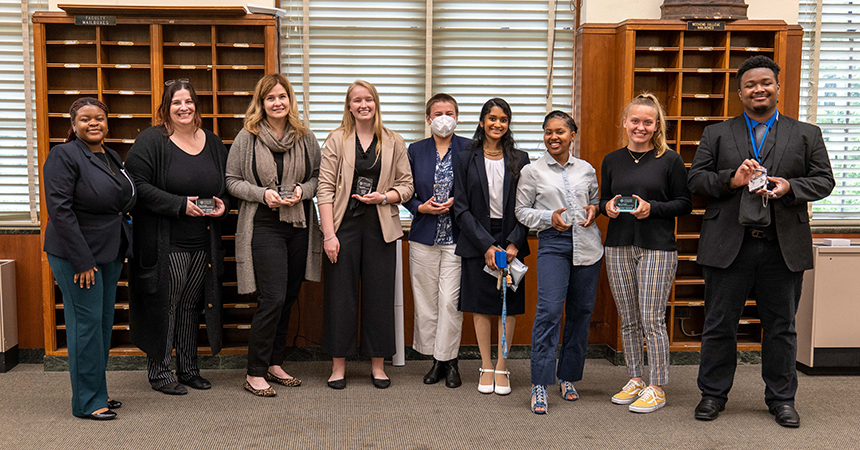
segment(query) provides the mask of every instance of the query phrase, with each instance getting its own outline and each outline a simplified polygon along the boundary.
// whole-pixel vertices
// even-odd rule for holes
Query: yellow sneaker
[[[611,400],[614,404],[628,405],[634,402],[641,395],[643,390],[646,388],[646,384],[640,381],[638,382],[632,379],[631,378],[621,391],[614,395]]]
[[[650,413],[666,405],[665,392],[659,392],[651,386],[649,386],[643,390],[639,398],[628,407],[631,412],[642,413]]]

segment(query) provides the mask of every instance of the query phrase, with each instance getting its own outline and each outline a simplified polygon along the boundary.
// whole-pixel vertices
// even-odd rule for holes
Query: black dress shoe
[[[443,378],[445,369],[445,363],[437,360],[434,357],[433,363],[430,369],[423,379],[424,384],[434,384],[438,382]]]
[[[211,388],[211,384],[209,381],[198,375],[182,380],[184,379],[180,378],[180,383],[188,386],[198,390],[205,390]]]
[[[462,383],[458,368],[458,359],[455,359],[445,362],[445,383],[448,388],[456,388],[462,385]]]
[[[699,403],[695,409],[695,413],[694,415],[695,419],[708,421],[716,419],[718,416],[720,411],[724,411],[724,406],[715,400],[708,398],[703,398]]]
[[[800,420],[799,415],[793,405],[784,404],[776,407],[770,410],[770,413],[775,416],[775,421],[780,425],[784,427],[796,428],[800,426]]]
[[[379,389],[385,389],[389,387],[391,383],[390,379],[380,379],[376,378],[371,374],[372,381],[374,386],[375,387]]]
[[[115,419],[118,415],[113,411],[109,410],[104,412],[98,413],[95,412],[89,415],[88,418],[94,420],[110,420]]]
[[[177,382],[174,382],[157,388],[153,386],[153,389],[169,395],[184,395],[188,392],[186,388]]]
[[[108,404],[108,408],[112,410],[121,408],[122,404],[122,402],[116,400],[110,399],[108,399],[107,404]]]
[[[346,388],[346,383],[345,378],[340,378],[342,379],[329,381],[327,383],[328,387],[333,388],[331,389],[341,390]]]

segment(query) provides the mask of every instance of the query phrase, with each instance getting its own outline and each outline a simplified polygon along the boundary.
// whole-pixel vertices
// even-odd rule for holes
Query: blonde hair
[[[665,116],[665,112],[659,101],[655,95],[649,92],[642,92],[627,104],[623,113],[622,122],[626,121],[630,108],[635,105],[647,106],[655,109],[657,117],[657,128],[651,138],[651,143],[655,150],[655,157],[659,159],[669,148],[666,137],[667,133],[667,125]],[[628,139],[625,132],[625,140]]]
[[[288,80],[281,74],[275,73],[263,76],[257,83],[254,92],[252,100],[245,114],[244,128],[252,134],[257,135],[259,131],[259,126],[262,121],[266,119],[266,114],[263,105],[264,98],[275,86],[279,85],[283,86],[287,93],[290,105],[287,119],[290,126],[290,133],[294,133],[298,137],[303,137],[307,129],[304,125],[299,117],[297,103],[294,91]]]
[[[377,138],[377,145],[375,151],[378,159],[381,151],[383,136],[383,131],[387,129],[382,125],[381,111],[378,94],[376,88],[369,82],[362,80],[355,80],[348,88],[345,98],[344,113],[341,125],[335,131],[342,129],[344,130],[342,138],[344,142],[355,129],[355,119],[350,110],[350,98],[351,94],[355,88],[360,86],[365,88],[370,92],[375,104],[374,133]]]

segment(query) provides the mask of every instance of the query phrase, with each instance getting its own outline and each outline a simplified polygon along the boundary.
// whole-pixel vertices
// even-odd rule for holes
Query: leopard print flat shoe
[[[269,372],[267,372],[264,378],[268,381],[278,383],[284,386],[289,387],[297,387],[301,385],[301,380],[295,377],[291,378],[280,378],[274,375]]]
[[[244,384],[244,389],[248,391],[257,396],[264,397],[273,397],[277,395],[275,390],[271,387],[264,389],[256,389],[246,380]]]

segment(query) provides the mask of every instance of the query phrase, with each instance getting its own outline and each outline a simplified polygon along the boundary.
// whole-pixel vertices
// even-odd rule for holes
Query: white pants
[[[461,265],[460,257],[454,254],[456,245],[435,245],[431,246],[409,241],[411,281],[414,303],[414,331],[413,348],[422,354],[433,355],[436,360],[445,361],[457,358],[461,339],[463,315],[458,309]]]

